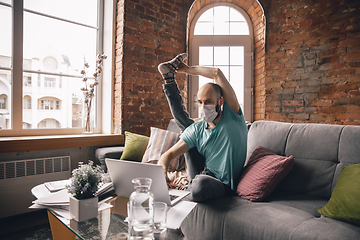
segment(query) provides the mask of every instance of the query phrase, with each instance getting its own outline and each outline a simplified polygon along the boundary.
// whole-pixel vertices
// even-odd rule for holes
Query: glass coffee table
[[[62,216],[55,210],[48,209],[48,217],[53,237],[54,240],[73,239],[99,239],[103,240],[108,239],[114,239],[118,240],[127,239],[127,234],[128,226],[125,220],[127,213],[127,207],[128,198],[112,196],[105,199],[104,202],[112,205],[112,207],[103,209],[98,212],[97,218],[90,219],[82,222],[78,222],[73,219],[69,219]],[[155,239],[185,240],[186,239],[182,234],[180,230],[166,229],[168,230],[160,235],[155,235]],[[33,195],[38,198],[47,190],[44,186],[38,185],[32,189]]]

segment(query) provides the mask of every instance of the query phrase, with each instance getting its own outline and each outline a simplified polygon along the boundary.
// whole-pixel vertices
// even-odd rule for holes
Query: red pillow
[[[261,201],[267,197],[275,188],[282,179],[289,173],[292,168],[294,164],[294,160],[293,156],[286,157],[278,155],[266,149],[261,146],[257,146],[254,150],[249,159],[248,163],[244,169],[240,177],[240,181],[237,187],[237,194],[241,197],[247,199],[251,201]]]

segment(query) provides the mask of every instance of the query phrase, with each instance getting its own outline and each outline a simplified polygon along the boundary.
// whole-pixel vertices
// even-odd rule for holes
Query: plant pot
[[[79,200],[71,196],[70,199],[70,216],[78,222],[84,221],[92,218],[96,218],[98,214],[98,197],[95,197],[87,199],[83,199]]]

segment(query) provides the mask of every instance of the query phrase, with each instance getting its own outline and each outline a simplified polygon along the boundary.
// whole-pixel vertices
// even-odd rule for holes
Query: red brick
[[[283,102],[283,106],[288,106],[299,107],[304,106],[304,101],[300,100],[302,101],[294,100],[284,100]]]
[[[350,90],[349,93],[350,96],[360,96],[360,91],[358,90]],[[359,103],[360,105],[360,102]]]
[[[347,113],[360,113],[360,105],[348,105],[347,108]]]
[[[338,114],[337,119],[340,120],[360,120],[360,114],[354,114],[346,113],[344,114]]]

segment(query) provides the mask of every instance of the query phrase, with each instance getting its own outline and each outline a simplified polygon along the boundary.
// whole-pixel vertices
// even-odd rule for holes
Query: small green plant
[[[84,164],[81,162],[79,162],[79,167],[73,170],[72,173],[71,181],[70,185],[67,185],[68,192],[72,194],[72,196],[79,200],[86,199],[94,197],[99,185],[102,181],[102,176],[104,173],[99,166],[93,166],[93,162],[90,160],[88,164]]]

